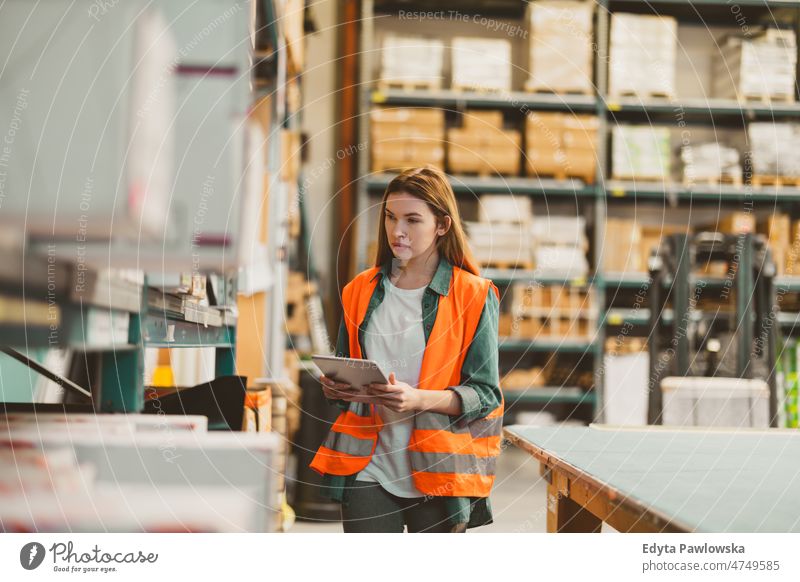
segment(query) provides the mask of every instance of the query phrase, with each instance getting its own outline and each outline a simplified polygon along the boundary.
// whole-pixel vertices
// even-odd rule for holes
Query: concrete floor
[[[494,520],[493,524],[468,531],[479,533],[540,533],[546,531],[546,483],[539,474],[539,463],[529,455],[514,446],[509,446],[502,453],[498,460],[496,480],[491,497]],[[298,521],[290,528],[289,533],[305,533],[309,532],[320,533],[338,533],[342,531],[340,522],[326,523],[304,522]]]

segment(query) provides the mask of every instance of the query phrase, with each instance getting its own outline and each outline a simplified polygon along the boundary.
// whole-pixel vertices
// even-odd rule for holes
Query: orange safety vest
[[[429,496],[488,497],[494,481],[496,459],[501,450],[501,436],[504,404],[501,399],[501,404],[483,418],[451,424],[450,415],[433,412],[416,412],[408,449],[413,481],[417,489]],[[454,266],[449,292],[439,297],[436,318],[423,355],[418,389],[441,390],[461,384],[461,368],[478,325],[490,285],[499,299],[499,292],[492,282]],[[340,414],[309,466],[321,474],[353,475],[365,468],[370,462],[383,423],[374,404],[350,403],[349,408]],[[377,284],[379,267],[374,267],[357,275],[343,290],[344,321],[348,332],[351,358],[362,358],[357,331],[364,319],[370,299]]]

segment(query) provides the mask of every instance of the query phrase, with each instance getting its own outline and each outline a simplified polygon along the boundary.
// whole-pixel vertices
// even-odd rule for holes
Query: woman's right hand
[[[361,391],[349,384],[337,382],[321,374],[320,379],[324,395],[329,399],[336,399],[355,402],[364,402],[369,401],[369,397],[364,395]]]

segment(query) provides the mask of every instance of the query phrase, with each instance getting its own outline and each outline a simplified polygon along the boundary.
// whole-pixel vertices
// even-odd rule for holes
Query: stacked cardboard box
[[[681,160],[683,164],[683,182],[690,185],[700,182],[709,182],[713,183],[728,182],[738,185],[742,185],[742,170],[738,149],[725,146],[716,142],[685,146],[681,150]]]
[[[758,232],[765,235],[767,239],[767,244],[771,252],[777,275],[781,275],[785,273],[788,261],[793,255],[792,251],[791,222],[789,215],[776,212],[766,217],[758,222]],[[792,261],[791,270],[795,271],[794,263],[797,261]]]
[[[613,129],[612,150],[612,174],[614,178],[621,179],[667,180],[670,176],[670,128],[645,125],[615,125]]]
[[[495,91],[511,91],[511,72],[512,68],[511,51],[511,44],[509,40],[465,37],[455,37],[452,43],[452,88],[460,90]]]
[[[676,96],[675,79],[677,36],[677,22],[673,17],[619,13],[614,13],[611,22],[609,84],[609,94],[616,97],[630,95],[642,97],[659,96]]]
[[[443,169],[445,154],[444,142],[445,136],[445,119],[443,110],[424,108],[375,108],[370,113],[370,121],[372,157],[372,170],[376,172],[387,170],[398,170],[421,165],[430,164]]]
[[[534,218],[531,227],[531,234],[534,246],[534,261],[535,267],[540,276],[561,277],[567,279],[573,279],[587,276],[589,268],[586,252],[588,248],[588,242],[585,232],[585,219],[581,216],[569,216],[549,215]]]
[[[703,225],[702,229],[729,234],[741,234],[754,233],[756,230],[756,216],[750,212],[742,212],[732,212],[723,216],[714,223]]]
[[[596,151],[598,120],[596,116],[537,112],[526,116],[526,154],[528,175],[561,179],[569,177],[578,177],[589,183],[594,183],[596,172]]]
[[[463,115],[463,128],[452,128],[447,130],[447,163],[449,171],[456,173],[475,173],[479,175],[518,175],[520,171],[520,148],[521,138],[519,130],[503,130],[503,116],[501,111],[468,111]]]
[[[544,91],[558,93],[578,93],[593,94],[592,73],[592,33],[593,3],[584,1],[568,0],[542,0],[529,4],[528,20],[531,38],[530,45],[530,69],[531,75],[525,86],[527,91]]]
[[[658,248],[666,236],[682,233],[691,235],[691,229],[685,224],[670,224],[662,223],[655,225],[646,225],[635,219],[609,217],[606,221],[605,239],[603,243],[603,271],[612,273],[629,274],[648,272],[648,261],[653,250]]]
[[[642,244],[642,227],[636,220],[630,219],[608,217],[606,221],[605,235],[602,252],[603,260],[603,268],[604,272],[623,273],[638,273],[646,271],[646,265],[642,260],[642,255],[640,251]]]
[[[530,233],[530,224],[532,217],[532,207],[530,198],[510,195],[482,195],[480,199],[480,222],[470,222],[466,223],[470,246],[478,262],[483,265],[495,265],[499,267],[516,266],[526,268],[531,268],[532,247]]]
[[[785,260],[783,274],[788,275],[796,276],[800,275],[800,220],[796,220],[792,222],[791,235],[788,248],[785,252]]]
[[[743,100],[750,98],[765,100],[795,101],[795,84],[797,59],[795,31],[774,29],[767,29],[756,36],[728,36],[720,42],[720,50],[715,52],[712,74],[712,94],[716,97]]]
[[[575,286],[547,286],[535,284],[514,284],[512,288],[512,301],[510,314],[512,323],[509,336],[526,339],[547,338],[587,339],[595,329],[597,313],[591,288]]]
[[[770,183],[779,177],[796,178],[800,177],[800,124],[762,122],[748,123],[748,136],[750,148],[753,183],[763,181]]]
[[[440,40],[416,36],[403,36],[389,35],[384,39],[381,57],[381,66],[379,80],[379,85],[387,88],[398,86],[405,88],[418,88],[437,89],[442,86],[444,55],[444,43]]]
[[[543,368],[537,366],[530,368],[516,368],[503,375],[500,384],[503,391],[520,391],[532,388],[539,388],[545,386],[546,378]]]

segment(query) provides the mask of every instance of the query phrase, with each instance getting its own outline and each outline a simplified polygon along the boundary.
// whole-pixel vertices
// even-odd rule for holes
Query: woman
[[[405,171],[390,182],[382,199],[376,265],[356,276],[342,291],[344,314],[337,342],[338,356],[373,359],[389,374],[389,384],[370,384],[366,397],[351,386],[320,376],[325,396],[343,410],[309,466],[323,475],[324,495],[341,502],[344,532],[402,532],[405,524],[410,532],[457,532],[493,522],[488,496],[494,481],[494,466],[500,447],[504,403],[499,386],[497,353],[499,296],[496,286],[480,276],[466,240],[453,191],[444,173],[428,166]]]

